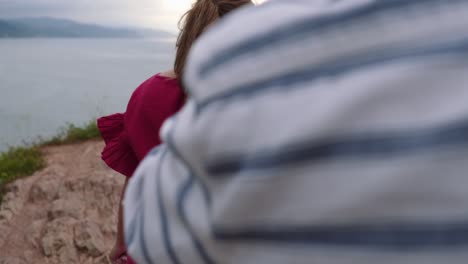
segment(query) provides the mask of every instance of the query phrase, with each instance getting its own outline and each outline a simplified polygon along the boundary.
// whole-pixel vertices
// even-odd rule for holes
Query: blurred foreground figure
[[[155,149],[143,162],[132,179],[124,202],[126,242],[131,255],[140,263],[318,264],[395,263],[426,264],[467,264],[468,255],[468,0],[441,1],[429,0],[361,1],[355,5],[343,0],[317,8],[308,0],[276,0],[254,9],[243,10],[215,25],[196,45],[189,58],[184,81],[191,99],[176,117],[165,123],[162,130],[163,145]]]

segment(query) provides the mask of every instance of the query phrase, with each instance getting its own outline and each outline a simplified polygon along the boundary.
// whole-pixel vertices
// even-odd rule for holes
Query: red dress
[[[106,145],[102,153],[102,159],[109,167],[126,176],[131,177],[138,165],[150,150],[161,143],[159,132],[162,125],[166,119],[179,111],[185,102],[185,94],[181,88],[177,79],[162,76],[158,74],[152,77],[139,86],[134,92],[129,102],[125,113],[119,113],[99,118],[97,124]]]
[[[102,152],[102,160],[112,169],[128,177],[132,176],[138,165],[150,150],[161,143],[159,132],[162,125],[166,119],[179,111],[185,102],[185,94],[179,84],[178,80],[162,76],[158,74],[149,79],[139,86],[134,92],[129,102],[125,113],[119,113],[99,118],[97,122],[98,127],[105,142],[105,146]],[[127,264],[134,264],[135,262],[128,255]]]

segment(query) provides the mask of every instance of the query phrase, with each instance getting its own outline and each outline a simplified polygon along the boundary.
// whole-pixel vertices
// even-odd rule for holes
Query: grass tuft
[[[36,171],[41,169],[45,166],[45,162],[42,153],[38,147],[19,147],[15,148],[11,148],[9,151],[0,154],[0,204],[5,191],[3,187],[7,184],[21,177],[27,176],[32,174]]]
[[[101,137],[96,122],[93,120],[80,127],[73,124],[68,124],[66,128],[62,129],[57,135],[47,140],[42,140],[37,143],[30,146],[26,146],[10,148],[7,152],[0,153],[0,205],[1,203],[3,194],[5,193],[5,185],[19,178],[31,175],[35,172],[45,167],[45,161],[40,148],[46,146],[53,146],[77,143],[80,142]]]
[[[58,145],[71,144],[80,142],[92,139],[98,138],[100,137],[100,133],[98,129],[97,125],[95,121],[91,121],[81,127],[79,127],[73,124],[67,124],[69,125],[55,136],[48,140],[43,141],[39,146],[51,146]]]

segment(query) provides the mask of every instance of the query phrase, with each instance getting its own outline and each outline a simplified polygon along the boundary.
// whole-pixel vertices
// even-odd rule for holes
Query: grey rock
[[[56,181],[50,180],[48,181],[38,181],[31,187],[29,195],[29,201],[34,202],[38,202],[46,200],[53,200],[57,195],[58,188],[58,184]]]
[[[51,257],[55,257],[62,263],[75,263],[78,258],[77,252],[73,242],[73,234],[71,228],[76,222],[76,220],[69,218],[61,218],[53,221],[47,224],[44,235],[41,240],[42,249],[45,256]]]
[[[15,257],[0,257],[0,264],[27,264],[23,259]]]
[[[84,221],[77,223],[74,227],[74,239],[76,247],[88,255],[94,257],[98,257],[105,253],[106,249],[104,238],[101,231],[99,227],[96,223],[89,221]]]
[[[47,213],[49,220],[52,220],[64,217],[71,217],[77,219],[79,218],[80,214],[80,202],[72,200],[64,200],[60,199],[62,200],[57,200],[53,202],[51,207]]]

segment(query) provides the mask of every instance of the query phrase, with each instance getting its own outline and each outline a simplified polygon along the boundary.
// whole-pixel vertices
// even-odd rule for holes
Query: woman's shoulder
[[[154,75],[142,83],[137,88],[133,93],[129,102],[129,106],[135,103],[142,101],[152,101],[160,99],[169,95],[176,95],[183,94],[183,91],[177,78],[173,78],[162,73],[159,73]]]
[[[179,90],[180,88],[180,84],[178,79],[169,75],[167,75],[164,73],[159,73],[152,76],[152,77],[148,79],[139,86],[135,92],[140,91],[144,93],[153,93],[159,91],[157,90],[174,89]]]

